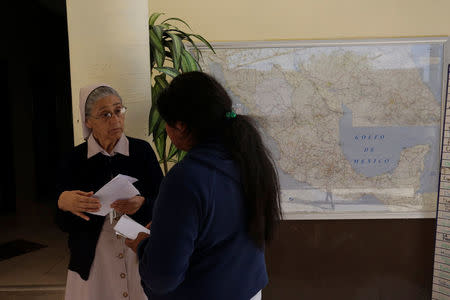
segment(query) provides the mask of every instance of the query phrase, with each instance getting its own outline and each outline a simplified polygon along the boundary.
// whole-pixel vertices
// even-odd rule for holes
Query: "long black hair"
[[[233,118],[227,118],[226,114],[232,111],[232,101],[224,88],[213,78],[205,73],[199,72],[189,72],[178,75],[162,93],[157,100],[157,107],[163,119],[172,127],[178,121],[184,122],[192,133],[197,143],[211,137],[219,136],[223,139],[225,146],[230,153],[232,158],[240,167],[242,188],[246,202],[248,231],[251,238],[261,247],[273,237],[274,230],[282,217],[280,202],[280,189],[278,176],[273,159],[264,144],[253,119],[246,115],[237,115]]]

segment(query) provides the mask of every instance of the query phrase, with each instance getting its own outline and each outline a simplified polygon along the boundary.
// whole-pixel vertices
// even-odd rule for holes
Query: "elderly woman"
[[[99,210],[101,204],[92,194],[118,174],[128,175],[139,180],[134,184],[141,194],[130,199],[118,200],[111,205],[118,214],[126,214],[144,226],[151,221],[153,202],[157,195],[162,176],[160,167],[153,151],[147,142],[125,136],[123,132],[126,109],[119,94],[112,88],[106,85],[94,85],[80,89],[80,110],[84,137],[87,142],[77,146],[63,164],[58,187],[58,203],[57,222],[61,229],[69,234],[68,243],[71,254],[67,279],[65,299],[97,299],[147,299],[141,287],[136,254],[124,245],[124,239],[116,235],[113,228],[118,219],[117,216],[111,223],[109,217],[88,214]]]

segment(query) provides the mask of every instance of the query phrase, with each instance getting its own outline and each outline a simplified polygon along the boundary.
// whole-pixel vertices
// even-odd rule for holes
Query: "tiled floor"
[[[64,288],[66,279],[68,260],[69,256],[66,239],[66,235],[57,228],[53,221],[52,207],[44,206],[35,207],[31,213],[27,216],[0,216],[0,244],[17,239],[21,239],[49,246],[41,249],[5,260],[0,261],[0,299],[10,300],[35,299],[63,299]]]

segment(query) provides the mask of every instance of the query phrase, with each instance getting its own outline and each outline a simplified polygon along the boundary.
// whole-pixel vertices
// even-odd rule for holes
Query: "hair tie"
[[[232,119],[236,118],[237,114],[233,111],[229,111],[231,112],[226,112],[225,117],[228,119]]]

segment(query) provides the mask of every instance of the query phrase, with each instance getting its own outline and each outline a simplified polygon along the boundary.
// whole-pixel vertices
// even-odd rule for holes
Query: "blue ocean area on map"
[[[412,126],[404,127],[400,126],[390,127],[352,127],[352,111],[344,105],[342,106],[344,113],[339,123],[340,141],[340,145],[346,158],[351,164],[355,171],[368,177],[372,177],[384,174],[393,171],[397,168],[401,153],[404,149],[419,145],[430,145],[430,150],[425,157],[424,169],[421,178],[421,190],[418,192],[430,192],[436,189],[438,177],[438,167],[439,147],[435,144],[439,139],[439,128],[436,126]]]

